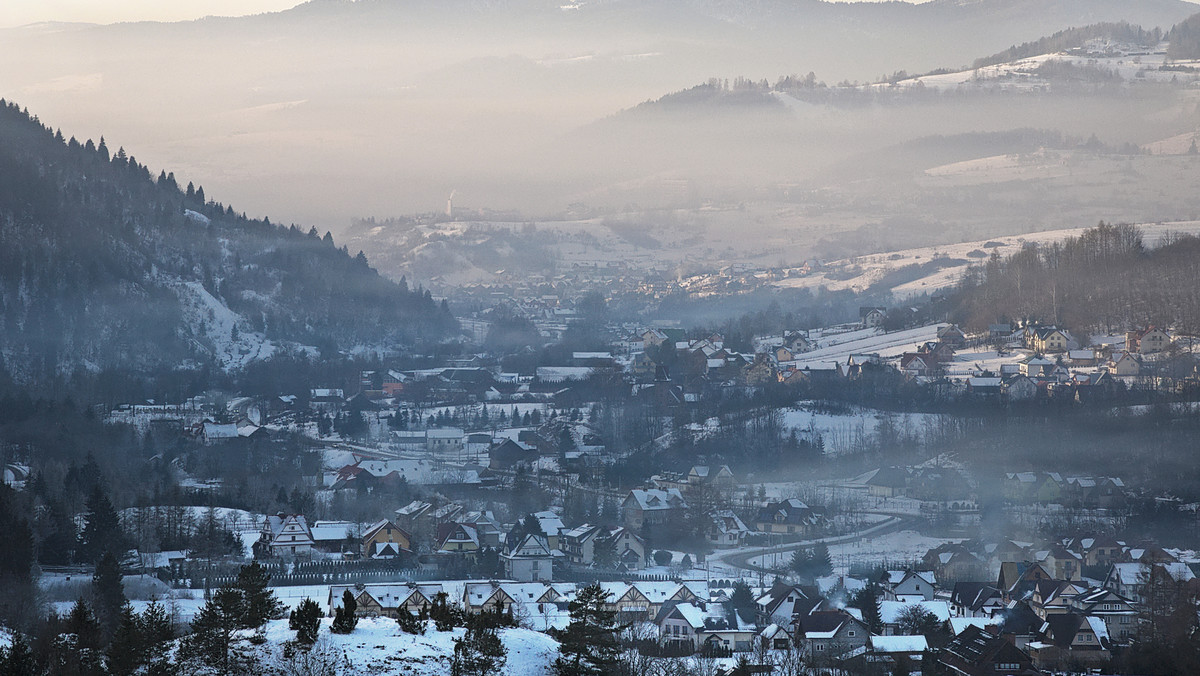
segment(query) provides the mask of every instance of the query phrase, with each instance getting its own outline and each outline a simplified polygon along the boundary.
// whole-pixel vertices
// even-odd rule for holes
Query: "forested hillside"
[[[954,318],[978,331],[1001,319],[1028,319],[1063,325],[1075,331],[1117,331],[1153,325],[1168,326],[1191,334],[1200,329],[1200,238],[1191,235],[1166,237],[1154,247],[1147,246],[1138,228],[1128,225],[1107,225],[1102,223],[1077,237],[1042,247],[1029,246],[1005,259],[995,255],[983,266],[972,271],[951,299],[956,306]]]
[[[172,174],[157,177],[122,149],[111,152],[104,142],[68,140],[15,105],[0,100],[0,350],[7,373],[18,382],[113,369],[144,373],[167,367],[218,367],[231,370],[285,351],[333,351],[361,346],[396,347],[445,336],[456,326],[447,309],[425,291],[389,281],[370,268],[365,257],[337,247],[330,236],[247,218],[206,197],[202,188],[180,187]]]

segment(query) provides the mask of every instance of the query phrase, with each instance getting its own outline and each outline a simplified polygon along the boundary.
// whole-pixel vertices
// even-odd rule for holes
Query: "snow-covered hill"
[[[348,665],[344,673],[355,674],[421,676],[449,676],[455,639],[462,636],[465,630],[460,628],[449,632],[438,632],[430,622],[423,636],[403,633],[394,620],[387,618],[361,618],[353,633],[346,635],[329,633],[330,620],[325,618],[315,650],[337,658],[343,657]],[[558,655],[559,644],[547,635],[526,629],[501,629],[498,634],[507,651],[506,665],[492,676],[543,676],[550,673],[549,666]],[[289,629],[287,619],[269,622],[266,629],[267,643],[253,650],[253,654],[268,664],[284,664],[283,645],[295,639],[295,632]]]
[[[970,266],[983,264],[993,252],[1002,257],[1015,253],[1025,246],[1046,244],[1082,235],[1083,227],[993,238],[983,240],[918,248],[856,257],[827,263],[811,274],[789,277],[776,281],[775,285],[784,288],[801,288],[864,291],[874,286],[885,285],[899,299],[909,298],[950,288],[957,284]],[[1014,171],[1017,164],[1013,155],[984,159],[947,165],[930,171],[946,175],[965,173]],[[1144,224],[1139,226],[1144,234],[1146,243],[1152,245],[1167,233],[1200,234],[1200,221]]]

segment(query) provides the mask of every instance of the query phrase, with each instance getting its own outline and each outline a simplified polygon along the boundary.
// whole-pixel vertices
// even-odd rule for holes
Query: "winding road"
[[[914,527],[918,521],[918,517],[908,514],[884,513],[890,518],[862,530],[844,535],[801,541],[766,547],[746,548],[718,551],[708,556],[706,560],[709,565],[718,564],[758,573],[774,573],[774,570],[752,564],[751,559],[767,554],[778,553],[790,553],[800,549],[821,544],[840,544],[860,541]]]

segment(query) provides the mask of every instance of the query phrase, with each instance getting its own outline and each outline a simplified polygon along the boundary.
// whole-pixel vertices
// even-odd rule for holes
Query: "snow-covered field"
[[[799,438],[808,439],[820,434],[827,454],[836,455],[845,453],[869,441],[875,435],[882,420],[889,418],[896,428],[911,436],[920,437],[925,426],[936,418],[936,414],[914,413],[893,414],[855,406],[843,413],[831,413],[818,409],[811,403],[802,403],[800,407],[782,411],[784,428],[795,430]]]
[[[918,248],[863,256],[828,263],[821,270],[805,276],[783,278],[773,283],[779,287],[863,291],[903,267],[938,262],[937,268],[915,279],[903,281],[891,288],[897,298],[907,298],[948,288],[954,286],[971,265],[981,264],[994,252],[1003,257],[1012,255],[1028,244],[1041,245],[1079,236],[1085,228],[1074,228],[991,238],[983,240]],[[927,174],[941,178],[983,176],[989,181],[998,180],[995,173],[1013,171],[1030,164],[1014,156],[997,156],[946,165],[928,170]],[[1200,234],[1200,221],[1172,222],[1140,224],[1146,244],[1154,245],[1167,233]],[[869,352],[874,350],[854,348],[856,352]]]
[[[449,673],[449,666],[454,650],[454,641],[466,632],[461,628],[439,633],[430,621],[423,635],[405,634],[394,620],[386,618],[361,618],[352,633],[341,635],[330,632],[330,619],[325,617],[310,657],[317,657],[321,663],[339,665],[338,673],[417,676],[444,676]],[[558,643],[547,635],[525,629],[500,629],[498,634],[507,652],[504,666],[492,673],[496,676],[542,676],[550,673],[549,667],[559,653]],[[295,631],[288,629],[288,620],[270,621],[265,628],[266,643],[255,646],[248,641],[250,631],[239,633],[239,652],[253,656],[261,667],[273,673],[327,673],[288,659],[284,646],[295,639]]]
[[[1051,61],[1082,67],[1098,68],[1118,75],[1124,80],[1167,82],[1194,82],[1200,79],[1196,73],[1178,70],[1161,70],[1166,63],[1165,43],[1149,53],[1140,53],[1148,50],[1133,45],[1111,45],[1115,51],[1112,55],[1052,53],[974,69],[908,78],[894,83],[870,85],[870,88],[879,89],[922,87],[944,91],[964,88],[983,89],[992,88],[1033,91],[1047,89],[1052,83],[1036,73],[1037,69]],[[1173,61],[1172,66],[1197,67],[1198,61]],[[1099,49],[1108,51],[1109,45],[1094,45]]]
[[[898,565],[918,561],[930,550],[944,543],[957,543],[963,540],[952,538],[941,538],[926,536],[912,530],[903,530],[848,543],[828,545],[836,575],[848,574],[851,566]],[[770,553],[750,559],[750,564],[772,568],[785,568],[790,560],[791,553]]]

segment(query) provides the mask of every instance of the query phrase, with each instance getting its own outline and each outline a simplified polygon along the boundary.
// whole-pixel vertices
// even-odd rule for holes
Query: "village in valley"
[[[554,354],[513,354],[461,354],[413,368],[378,368],[304,389],[251,397],[217,392],[178,403],[130,402],[104,413],[169,449],[162,469],[195,506],[148,505],[119,512],[126,552],[119,562],[135,609],[166,602],[177,622],[192,622],[211,593],[236,581],[250,561],[269,575],[271,589],[288,609],[312,598],[327,618],[352,613],[375,633],[451,607],[464,616],[502,612],[513,629],[558,636],[569,627],[576,595],[598,583],[625,658],[648,674],[671,663],[695,673],[823,673],[1028,674],[1108,668],[1148,630],[1169,631],[1177,604],[1196,594],[1200,552],[1158,545],[1157,534],[1135,532],[1144,510],[1169,510],[1194,527],[1197,508],[1104,463],[1079,473],[1032,465],[977,464],[956,450],[965,419],[1083,408],[1128,417],[1140,409],[1180,407],[1200,383],[1190,338],[1153,326],[1112,336],[1088,336],[1034,322],[997,323],[972,334],[945,321],[922,324],[919,309],[861,307],[857,323],[753,337],[752,350],[734,351],[716,334],[695,335],[673,327],[604,326],[609,349]],[[271,511],[232,506],[227,488],[248,486],[237,468],[286,448],[302,451],[293,466],[252,490]],[[41,585],[65,614],[79,590],[79,569],[45,566]],[[531,326],[562,320],[564,302],[546,297],[519,309]],[[26,491],[36,481],[20,463],[10,463],[4,481]],[[370,663],[401,647],[370,633],[384,644],[358,657]],[[166,524],[190,535],[164,547]],[[880,391],[915,405],[889,409]]]

